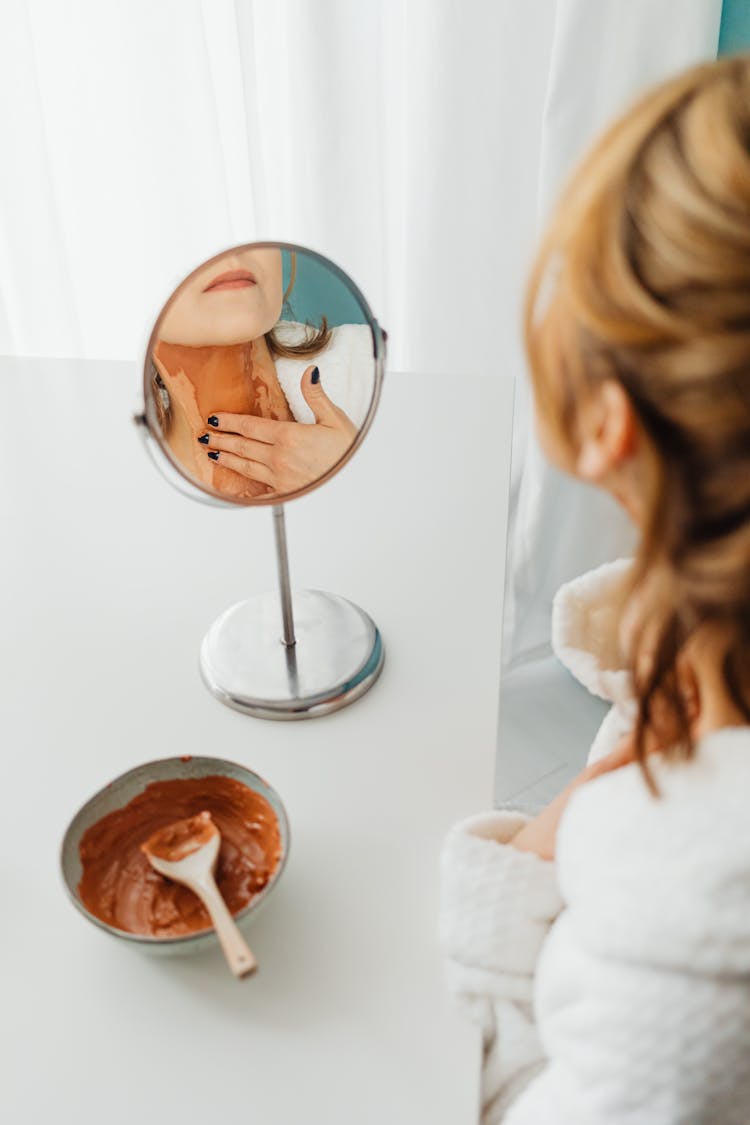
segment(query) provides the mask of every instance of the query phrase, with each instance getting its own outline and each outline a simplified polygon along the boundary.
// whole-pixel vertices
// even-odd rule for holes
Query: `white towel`
[[[275,356],[275,367],[280,384],[296,421],[306,423],[315,423],[315,418],[300,389],[300,380],[305,369],[312,363],[319,367],[322,386],[330,400],[345,412],[354,425],[360,429],[368,412],[373,394],[375,378],[375,363],[372,331],[369,325],[348,324],[334,327],[328,345],[318,355],[292,358]],[[304,341],[309,331],[303,323],[281,321],[276,325],[275,334],[282,343],[294,345]]]

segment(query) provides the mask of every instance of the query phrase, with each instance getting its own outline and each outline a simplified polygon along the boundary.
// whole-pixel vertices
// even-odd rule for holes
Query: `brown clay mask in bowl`
[[[208,811],[222,836],[215,881],[231,913],[235,914],[248,905],[268,885],[282,858],[282,843],[278,818],[267,799],[232,777],[216,775],[154,781],[124,806],[109,813],[88,828],[80,840],[79,850],[82,869],[78,890],[83,906],[100,920],[117,929],[159,938],[187,935],[210,928],[211,922],[203,904],[191,891],[154,871],[140,846],[156,832],[174,822]]]

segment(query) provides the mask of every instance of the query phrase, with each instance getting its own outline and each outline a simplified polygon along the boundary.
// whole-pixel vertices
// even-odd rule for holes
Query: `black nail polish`
[[[218,427],[219,423],[218,416],[213,415],[207,418],[207,422],[210,426],[214,427]]]
[[[209,451],[207,455],[209,458],[216,462],[219,458],[219,452],[215,451]]]
[[[199,443],[204,444],[208,444],[209,440],[209,436],[208,434],[204,434],[197,439]]]
[[[315,385],[319,383],[320,378],[319,367],[315,366],[311,374],[311,383]]]

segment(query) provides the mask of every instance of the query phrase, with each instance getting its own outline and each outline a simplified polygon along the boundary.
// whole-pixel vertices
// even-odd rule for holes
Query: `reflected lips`
[[[253,274],[246,270],[231,270],[221,274],[214,278],[204,290],[206,292],[218,289],[235,289],[257,284]]]

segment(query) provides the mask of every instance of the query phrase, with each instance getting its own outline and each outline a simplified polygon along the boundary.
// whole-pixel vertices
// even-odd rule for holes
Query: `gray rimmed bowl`
[[[268,883],[256,897],[233,918],[243,928],[253,919],[279,880],[287,860],[290,841],[289,825],[285,809],[277,793],[259,775],[239,764],[212,757],[195,756],[186,758],[174,757],[145,763],[119,776],[92,796],[77,812],[65,833],[61,847],[60,860],[64,884],[74,905],[91,923],[115,937],[151,953],[192,953],[217,944],[216,932],[211,928],[180,936],[162,937],[132,933],[112,926],[92,914],[81,901],[78,888],[82,873],[79,849],[80,841],[87,829],[109,813],[125,806],[152,782],[186,778],[191,779],[218,775],[234,779],[263,796],[271,806],[279,822],[282,852],[278,866]]]

